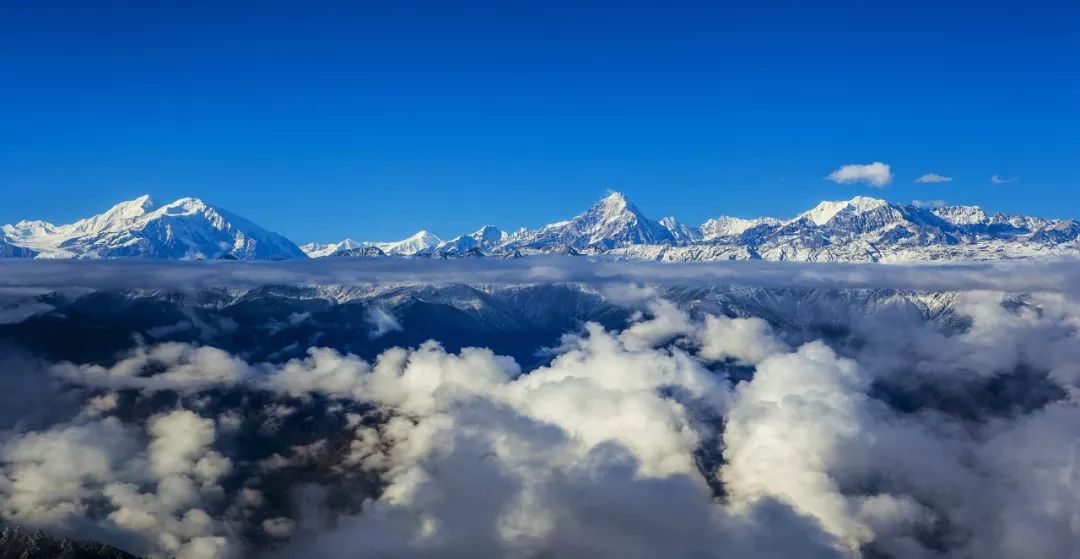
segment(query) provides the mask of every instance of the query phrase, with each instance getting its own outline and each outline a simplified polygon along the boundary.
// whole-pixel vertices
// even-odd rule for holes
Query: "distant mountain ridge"
[[[490,224],[446,241],[424,229],[401,241],[358,241],[347,239],[332,243],[311,243],[300,246],[237,215],[194,198],[183,198],[158,207],[148,195],[123,202],[103,213],[65,225],[26,220],[0,228],[0,258],[130,258],[267,260],[271,259],[376,256],[421,258],[512,257],[534,254],[602,255],[613,258],[677,261],[757,259],[807,261],[886,262],[949,260],[986,260],[1080,253],[1080,222],[1001,213],[989,214],[977,206],[928,206],[898,203],[862,196],[840,201],[825,201],[789,219],[718,216],[694,227],[671,217],[653,221],[621,193],[613,192],[577,216],[534,229],[522,228],[510,233]]]
[[[418,257],[449,257],[472,256],[508,257],[531,254],[575,254],[604,255],[618,258],[675,261],[757,259],[807,261],[882,262],[946,260],[980,260],[1080,253],[1080,222],[999,213],[991,215],[976,206],[927,207],[916,204],[899,204],[863,196],[841,201],[826,201],[787,220],[768,217],[749,219],[725,216],[710,219],[699,226],[685,225],[672,216],[654,222],[622,194],[614,191],[577,216],[530,230],[523,228],[509,234],[489,225],[475,233],[443,241],[425,231],[399,242],[358,242],[349,240],[327,245],[304,245],[305,253],[317,258],[361,247],[378,247],[387,255]]]

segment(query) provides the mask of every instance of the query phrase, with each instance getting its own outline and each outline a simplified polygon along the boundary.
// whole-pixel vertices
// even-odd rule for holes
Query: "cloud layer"
[[[1004,291],[1057,291],[1080,292],[1080,267],[1074,257],[996,261],[902,264],[824,263],[759,261],[673,262],[628,261],[570,256],[539,256],[519,259],[316,259],[305,261],[258,262],[190,262],[141,260],[119,261],[28,261],[0,260],[0,295],[12,291],[24,299],[30,294],[57,291],[81,293],[91,290],[168,290],[194,291],[216,288],[251,288],[268,285],[313,286],[398,285],[514,285],[544,283],[578,283],[596,286],[631,284],[695,286],[727,284],[774,288],[878,288],[935,291],[982,289]],[[371,323],[380,324],[376,316]]]
[[[449,351],[437,341],[387,349],[370,360],[316,345],[299,358],[268,364],[198,343],[132,341],[132,348],[104,362],[43,362],[5,348],[5,371],[42,381],[19,386],[27,394],[55,394],[71,403],[69,413],[0,419],[0,518],[101,540],[158,558],[339,557],[342,551],[376,557],[910,557],[1061,558],[1077,554],[1080,409],[1080,296],[1068,286],[1076,265],[1057,262],[978,266],[898,268],[895,281],[918,285],[952,282],[955,292],[919,294],[927,304],[946,299],[950,314],[936,321],[877,300],[800,298],[797,312],[829,318],[821,329],[755,316],[731,317],[706,304],[682,305],[659,295],[670,291],[609,280],[600,283],[608,300],[636,309],[631,320],[616,329],[588,323],[564,334],[542,365],[527,368],[482,346]],[[876,267],[788,268],[805,281],[860,284],[883,279]],[[364,316],[357,337],[409,326],[383,310]],[[729,269],[685,267],[666,272],[640,267],[660,278],[681,272],[701,281]],[[985,291],[984,285],[1059,286],[1057,290]],[[510,275],[585,273],[510,267]],[[238,268],[298,274],[294,268]],[[778,271],[754,267],[768,283]]]

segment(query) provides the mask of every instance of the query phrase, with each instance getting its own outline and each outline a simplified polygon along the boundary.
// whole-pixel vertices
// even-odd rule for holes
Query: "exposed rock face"
[[[8,525],[0,524],[0,559],[139,559],[138,557],[110,546],[96,542],[71,540],[67,538],[56,538],[39,531],[32,531]]]

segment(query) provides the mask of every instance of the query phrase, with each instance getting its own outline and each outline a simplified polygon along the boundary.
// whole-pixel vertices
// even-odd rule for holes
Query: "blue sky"
[[[161,201],[191,194],[232,210],[298,241],[403,237],[422,227],[447,237],[489,222],[508,228],[539,225],[579,211],[610,189],[623,191],[653,218],[671,214],[693,224],[718,215],[790,215],[822,200],[868,195],[906,202],[915,199],[979,204],[992,209],[1080,219],[1080,5],[1076,1],[938,2],[466,2],[233,2],[100,0],[4,2],[0,19],[0,224],[35,217],[63,223],[147,191]],[[889,163],[894,179],[885,188],[831,182],[825,177],[844,164]],[[949,183],[914,184],[926,172],[953,177]],[[1015,180],[993,185],[991,175]]]

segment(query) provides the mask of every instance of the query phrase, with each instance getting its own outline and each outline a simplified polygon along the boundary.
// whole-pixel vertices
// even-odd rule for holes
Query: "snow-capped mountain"
[[[102,258],[145,257],[171,259],[285,259],[306,257],[299,247],[284,237],[266,230],[241,217],[193,198],[183,198],[158,207],[149,196],[144,195],[132,200],[119,203],[104,213],[64,225],[56,225],[42,221],[21,221],[13,225],[2,225],[3,235],[11,245],[34,251],[38,258]]]
[[[591,209],[568,220],[547,225],[537,230],[522,230],[510,236],[503,245],[508,248],[542,250],[558,247],[567,247],[575,249],[607,250],[631,245],[675,243],[676,239],[669,230],[658,222],[648,219],[621,193],[613,192],[595,204]]]
[[[374,242],[370,241],[360,242],[348,239],[335,243],[308,243],[300,247],[309,257],[314,258],[329,256],[354,256],[359,255],[370,256],[377,255],[412,256],[430,253],[444,242],[435,235],[423,230],[401,241],[394,241]]]
[[[726,216],[722,216],[717,218],[709,219],[697,229],[700,231],[699,240],[709,240],[724,237],[739,235],[752,228],[762,225],[776,225],[781,221],[774,218],[764,217],[752,219],[748,219]]]
[[[508,237],[507,233],[492,225],[485,225],[470,235],[462,235],[441,243],[433,249],[435,254],[457,255],[477,250],[483,251],[492,249],[505,242]]]
[[[368,243],[369,246],[373,246],[378,248],[388,255],[409,256],[428,252],[442,243],[441,239],[435,235],[427,231],[422,230],[401,241]]]
[[[301,250],[308,256],[312,258],[316,258],[334,255],[343,252],[362,248],[367,246],[367,244],[350,239],[346,239],[337,243],[308,243],[300,246]]]
[[[987,212],[976,206],[932,206],[899,204],[860,195],[849,200],[823,202],[789,219],[719,216],[694,227],[669,216],[654,222],[621,193],[611,193],[575,217],[533,229],[522,228],[510,233],[492,225],[445,241],[424,229],[404,240],[378,242],[347,240],[328,244],[310,243],[302,247],[243,218],[194,198],[184,198],[158,207],[148,195],[118,204],[104,213],[64,225],[26,220],[0,228],[0,258],[98,258],[143,257],[174,259],[279,259],[336,256],[458,257],[494,256],[501,257],[535,254],[603,255],[616,258],[674,261],[741,259],[892,262],[939,260],[980,260],[1080,253],[1080,222]]]
[[[396,243],[359,243],[382,248],[387,254],[421,256],[511,256],[521,254],[603,254],[611,257],[673,261],[751,259],[815,261],[860,261],[879,262],[1016,258],[1044,255],[1080,253],[1080,222],[1003,214],[988,214],[977,206],[949,206],[927,207],[917,204],[899,204],[860,195],[849,200],[823,202],[789,219],[762,217],[752,219],[724,216],[710,219],[699,226],[685,225],[672,216],[653,222],[621,193],[611,193],[586,211],[570,219],[534,229],[522,228],[509,235],[492,226],[443,242],[417,242],[424,233]],[[306,247],[337,245],[306,245],[305,249],[312,257],[322,254]]]

